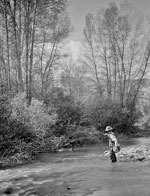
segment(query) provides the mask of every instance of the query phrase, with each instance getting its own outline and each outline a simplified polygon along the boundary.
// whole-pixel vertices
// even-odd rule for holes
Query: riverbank
[[[118,154],[117,156],[118,156],[119,161],[124,161],[122,162],[127,161],[149,161],[150,159],[150,145],[146,144],[144,145],[138,145],[134,147],[130,147],[122,149]]]
[[[118,162],[133,162],[138,161],[142,162],[145,161],[149,161],[150,159],[150,145],[146,145],[146,144],[144,145],[139,145],[132,147],[128,147],[121,149],[121,151],[120,152],[116,154]],[[104,154],[109,160],[110,154],[109,156],[109,151],[105,151],[107,152],[104,152]]]
[[[36,154],[32,154],[32,153],[28,151],[22,152],[24,151],[20,151],[20,153],[16,153],[12,155],[4,157],[1,157],[0,162],[0,168],[3,169],[14,167],[16,167],[27,164],[37,162],[39,153],[44,152],[42,153],[47,153],[58,154],[62,152],[71,152],[75,151],[77,147],[80,147],[94,145],[101,145],[106,144],[106,141],[104,141],[100,140],[97,136],[93,136],[91,137],[83,138],[79,138],[75,140],[70,140],[70,144],[69,141],[66,142],[65,139],[59,139],[56,143],[56,138],[55,141],[55,147],[51,150],[47,148],[42,148],[37,151]],[[118,160],[121,161],[146,161],[150,159],[150,144],[148,145],[144,145],[144,142],[141,146],[134,144],[134,147],[130,148],[124,147],[122,146],[120,153],[118,153]],[[133,140],[133,138],[131,137],[126,137],[122,135],[119,136],[119,141],[121,145],[124,143],[128,143],[129,140]],[[57,146],[56,148],[56,144],[57,142]],[[61,141],[64,140],[63,142]]]
[[[8,156],[3,158],[3,156],[0,160],[0,169],[5,169],[10,168],[14,167],[13,168],[24,165],[31,163],[32,163],[36,162],[36,158],[35,157],[28,154],[25,154],[25,152],[22,156],[22,153],[17,153],[11,156]]]
[[[20,142],[19,147],[17,145],[16,148],[19,149],[15,154],[13,151],[13,149],[9,149],[8,154],[6,153],[3,154],[0,159],[0,168],[3,169],[20,166],[25,164],[32,163],[38,161],[38,155],[41,153],[57,153],[65,151],[72,151],[77,147],[81,147],[85,145],[88,145],[101,143],[101,142],[98,137],[94,135],[90,135],[84,134],[84,138],[82,133],[81,132],[81,136],[77,135],[75,135],[79,137],[73,137],[75,138],[68,139],[64,136],[59,137],[45,138],[44,140],[34,144],[33,142],[25,145],[23,141],[23,143]]]

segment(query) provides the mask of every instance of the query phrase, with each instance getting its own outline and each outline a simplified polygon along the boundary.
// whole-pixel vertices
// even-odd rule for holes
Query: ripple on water
[[[142,190],[144,195],[150,195],[149,185],[150,183],[150,168],[148,164],[142,163],[121,163],[111,164],[109,160],[106,159],[96,151],[95,153],[92,151],[84,153],[76,154],[72,153],[72,156],[59,157],[60,162],[53,164],[49,162],[33,164],[16,169],[12,169],[0,171],[0,182],[1,180],[0,189],[0,196],[9,196],[3,193],[9,187],[13,187],[13,192],[10,196],[86,196],[129,196],[129,190],[131,195],[135,195],[141,196]],[[52,155],[48,155],[53,159]]]

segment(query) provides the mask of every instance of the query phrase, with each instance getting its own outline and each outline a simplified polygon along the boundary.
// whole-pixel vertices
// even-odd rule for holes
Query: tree
[[[40,86],[40,93],[43,98],[47,95],[49,88],[49,87],[53,82],[53,73],[54,69],[64,57],[62,52],[61,51],[61,46],[64,39],[67,38],[71,29],[71,25],[70,20],[65,12],[64,12],[59,15],[60,16],[52,15],[46,15],[42,16],[39,19],[40,26],[39,31],[37,35],[37,42],[35,51],[37,56],[36,59],[36,65],[35,70],[37,79],[40,80],[41,85]],[[44,21],[44,23],[41,22]]]
[[[9,0],[5,1],[1,0],[0,5],[1,16],[6,20],[4,26],[6,33],[6,38],[5,38],[7,46],[5,52],[2,46],[2,50],[5,54],[2,53],[3,58],[1,62],[3,63],[7,62],[6,72],[10,81],[10,73],[12,73],[15,67],[16,76],[17,80],[17,91],[26,91],[27,102],[30,106],[32,96],[33,82],[33,71],[35,60],[35,50],[39,41],[37,38],[44,27],[45,35],[48,38],[50,28],[54,30],[51,34],[51,37],[47,43],[51,43],[53,45],[56,41],[60,43],[63,39],[67,37],[69,31],[68,29],[67,22],[69,23],[69,18],[68,20],[65,25],[61,23],[60,19],[64,12],[67,5],[67,0],[59,0],[61,1],[53,0],[25,0],[27,1],[21,0]],[[41,24],[42,20],[39,19],[46,19],[45,25]],[[48,67],[46,70],[49,69],[49,64],[53,64],[47,61]],[[49,57],[49,61],[51,61],[51,57]],[[40,40],[43,42],[46,40]],[[65,32],[62,37],[63,32]],[[47,75],[50,73],[48,71]]]
[[[85,58],[89,65],[97,65],[93,68],[96,68],[95,77],[99,79],[101,78],[101,86],[104,86],[104,91],[103,96],[105,95],[107,99],[118,102],[119,101],[122,108],[129,107],[132,111],[136,104],[137,98],[139,93],[142,86],[142,81],[146,75],[148,67],[149,61],[149,47],[147,47],[149,37],[146,30],[146,20],[137,12],[126,2],[118,6],[114,3],[110,3],[106,9],[100,10],[95,18],[91,15],[88,15],[89,20],[86,22],[86,26],[84,32],[86,40],[86,48],[89,52],[85,54]]]
[[[64,90],[65,94],[71,96],[76,104],[81,104],[85,103],[87,93],[89,90],[87,87],[87,83],[86,70],[84,66],[78,62],[76,62],[70,57],[71,58],[67,59],[61,67],[62,71],[61,76],[61,83],[62,87]]]
[[[96,88],[98,91],[99,96],[102,97],[102,93],[103,93],[102,87],[100,79],[99,68],[99,62],[97,60],[97,54],[95,46],[96,46],[95,39],[95,23],[94,18],[92,14],[88,14],[86,17],[86,26],[84,30],[85,42],[86,42],[85,49],[86,47],[85,55],[85,59],[83,60],[85,65],[87,65],[90,71],[91,75],[90,77],[96,86]]]

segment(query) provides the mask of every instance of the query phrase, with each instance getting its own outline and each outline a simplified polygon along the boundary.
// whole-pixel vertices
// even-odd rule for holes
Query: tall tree
[[[94,18],[92,14],[88,14],[86,17],[86,27],[84,29],[84,33],[86,45],[86,49],[84,63],[85,64],[88,66],[91,72],[91,77],[90,77],[95,84],[98,91],[100,98],[102,95],[102,86],[100,81],[99,70],[99,64],[97,60],[97,54],[95,46],[96,46],[95,41],[95,23]]]
[[[7,74],[10,81],[10,74],[13,70],[14,67],[16,72],[17,85],[18,91],[26,91],[26,95],[28,104],[30,104],[32,96],[33,78],[33,70],[35,59],[36,61],[35,54],[35,50],[39,42],[37,38],[44,27],[45,35],[47,38],[50,33],[52,38],[47,43],[55,44],[57,38],[57,43],[62,41],[68,34],[69,31],[66,24],[66,29],[61,30],[61,25],[57,25],[60,23],[60,15],[65,11],[67,4],[67,0],[59,0],[61,1],[53,0],[25,0],[27,1],[21,0],[0,0],[0,8],[1,14],[4,19],[5,23],[6,38],[5,39],[7,44],[7,48],[4,52],[3,58],[7,64]],[[62,31],[66,31],[66,35],[62,36]],[[53,29],[53,36],[48,30]],[[45,19],[47,19],[45,24],[43,25]],[[49,61],[51,61],[51,57],[49,57]],[[45,39],[40,41],[45,42]],[[42,18],[43,20],[38,20]],[[46,64],[51,64],[50,62]],[[8,82],[9,84],[12,82]]]
[[[119,99],[121,107],[125,107],[128,105],[135,105],[136,98],[139,93],[142,83],[141,82],[146,75],[149,62],[149,47],[147,47],[149,37],[146,31],[147,26],[145,21],[140,14],[130,7],[132,6],[126,2],[118,6],[114,3],[110,3],[106,9],[100,10],[97,14],[95,18],[92,16],[93,25],[92,29],[94,29],[92,34],[92,38],[90,42],[86,39],[86,48],[92,53],[86,53],[85,59],[90,63],[94,56],[97,64],[98,78],[103,78],[103,83],[105,87],[105,91],[108,98],[115,101]],[[84,33],[87,39],[88,32],[91,32],[91,26],[86,25],[85,30],[86,34]]]
[[[86,86],[87,80],[86,75],[86,71],[85,67],[80,64],[79,62],[75,62],[72,58],[69,58],[61,67],[62,71],[61,76],[61,84],[63,89],[65,93],[66,94],[73,98],[74,102],[78,104],[79,103],[84,103],[86,99],[87,91],[89,91]]]
[[[40,22],[41,26],[39,26],[39,32],[36,36],[36,46],[35,50],[36,56],[36,64],[35,68],[36,76],[40,82],[41,83],[40,88],[40,94],[43,98],[46,96],[49,89],[50,83],[52,84],[52,75],[56,75],[55,73],[53,74],[57,66],[64,57],[64,55],[62,51],[62,48],[63,40],[68,37],[69,33],[71,29],[71,24],[70,20],[65,12],[63,12],[58,16],[54,14],[55,15],[46,15],[39,18],[39,24]],[[47,28],[42,28],[45,26]],[[44,23],[41,22],[44,20]]]

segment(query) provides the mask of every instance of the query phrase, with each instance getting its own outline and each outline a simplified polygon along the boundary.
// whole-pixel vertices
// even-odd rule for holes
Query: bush
[[[0,96],[0,132],[1,138],[4,133],[5,135],[5,133],[8,129],[9,119],[11,115],[11,106],[9,102],[9,98],[6,96]],[[1,140],[3,139],[2,137]]]
[[[55,133],[57,136],[66,135],[70,134],[71,132],[76,131],[77,128],[80,123],[81,116],[81,114],[82,116],[80,107],[75,105],[75,104],[68,103],[64,103],[57,108],[58,118],[55,125],[54,130],[55,128]]]
[[[49,129],[49,127],[55,123],[57,117],[55,113],[51,114],[51,115],[47,113],[46,109],[43,103],[35,99],[32,99],[31,105],[28,107],[26,104],[25,94],[23,93],[22,93],[15,96],[11,103],[13,107],[13,112],[11,116],[12,119],[17,119],[24,124],[29,127],[30,130],[35,134],[40,137],[45,135],[47,130]]]
[[[17,152],[18,152],[17,147],[20,143],[22,141],[26,142],[26,144],[29,142],[34,141],[35,137],[35,135],[34,133],[30,131],[29,127],[18,119],[16,118],[17,119],[12,118],[12,106],[11,106],[9,98],[6,96],[1,96],[0,99],[0,149],[1,149],[0,153],[2,157],[9,155],[7,154],[11,155]]]
[[[1,154],[0,164],[5,166],[17,164],[30,161],[34,158],[37,153],[42,150],[46,150],[46,145],[45,136],[50,126],[54,123],[57,116],[53,112],[50,116],[47,112],[43,104],[37,100],[33,98],[31,105],[27,108],[26,103],[25,94],[18,94],[10,101],[8,97],[0,97],[0,146],[1,150],[0,154]],[[54,148],[52,143],[49,142],[48,148],[51,150]]]
[[[80,105],[75,103],[72,97],[64,94],[61,88],[54,88],[51,96],[51,100],[47,101],[48,106],[49,105],[53,105],[53,106],[56,110],[57,115],[57,119],[55,125],[53,126],[52,127],[54,134],[55,135],[58,137],[63,135],[67,135],[71,133],[69,132],[75,131],[77,127],[80,123],[81,118],[83,114],[82,113],[82,109]]]
[[[121,108],[120,105],[119,105],[115,103],[103,103],[100,105],[95,106],[97,107],[93,107],[89,113],[89,117],[91,124],[95,126],[99,131],[104,131],[105,127],[109,125],[110,126],[114,127],[117,131],[119,133],[129,134],[133,130],[133,126],[135,122],[137,119],[137,115],[134,113],[132,113],[128,110],[124,108]]]

